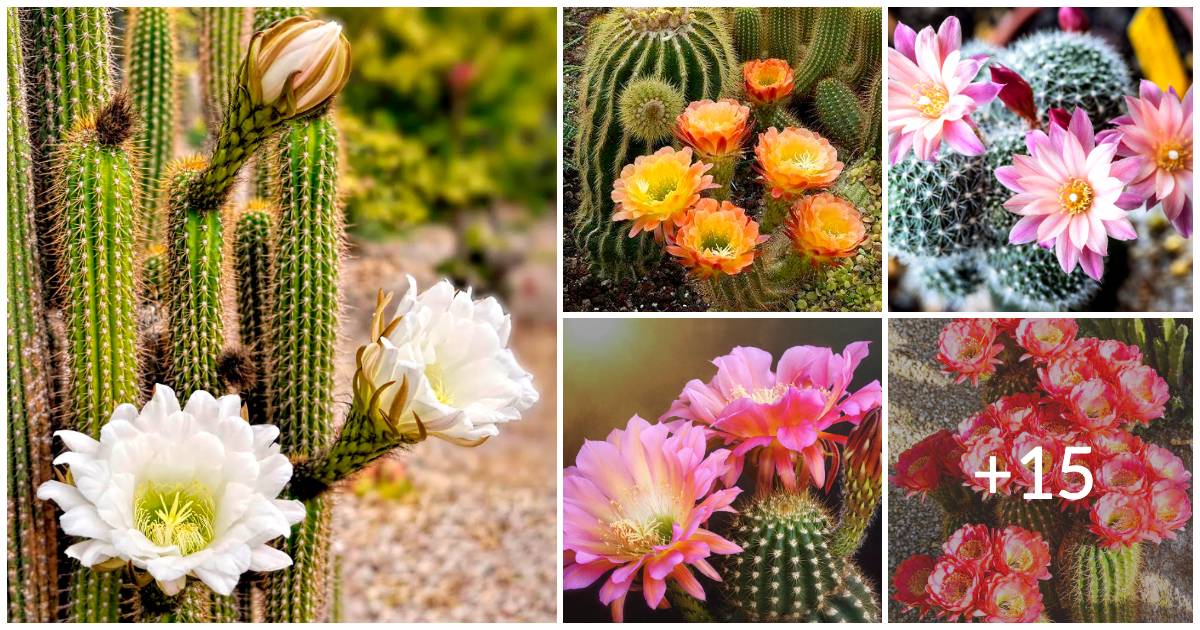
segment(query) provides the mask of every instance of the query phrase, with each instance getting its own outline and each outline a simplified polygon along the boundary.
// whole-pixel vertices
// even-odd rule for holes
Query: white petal
[[[281,454],[277,454],[259,461],[259,475],[254,489],[259,493],[269,498],[276,497],[292,477],[293,467],[287,457]]]
[[[152,399],[142,408],[141,419],[152,426],[155,421],[160,420],[180,411],[180,406],[175,393],[171,388],[161,384],[156,384]]]
[[[217,518],[214,529],[218,536],[225,532],[232,524],[243,517],[256,496],[251,488],[241,483],[232,482],[227,484],[217,509]]]
[[[52,480],[45,482],[38,487],[36,497],[41,500],[53,500],[61,510],[66,511],[89,503],[75,486]]]
[[[219,410],[218,417],[223,418],[235,417],[240,419],[241,413],[242,402],[239,395],[234,394],[222,396],[217,402]]]
[[[85,540],[72,545],[65,550],[65,554],[69,557],[79,560],[84,567],[91,567],[115,557],[116,551],[109,542],[97,540]]]
[[[289,525],[294,525],[303,521],[306,516],[306,511],[303,503],[296,500],[275,500],[274,504],[284,515]]]
[[[220,416],[220,406],[217,401],[212,395],[205,391],[201,390],[194,391],[182,411],[198,418],[215,418]]]
[[[166,581],[162,580],[157,581],[159,588],[168,596],[173,596],[179,593],[185,585],[186,581],[186,576],[173,580]]]
[[[99,516],[95,507],[89,504],[85,504],[64,512],[60,518],[61,528],[66,534],[83,538],[90,538],[107,540],[114,529]]]
[[[98,451],[100,447],[100,442],[83,433],[67,430],[54,431],[55,436],[60,438],[68,449],[76,452],[94,456]]]
[[[253,433],[253,443],[256,453],[270,446],[279,437],[279,430],[275,425],[261,424],[251,425],[251,429]]]
[[[277,571],[292,565],[293,561],[285,552],[275,549],[267,545],[260,545],[252,551],[250,570],[260,572]]]

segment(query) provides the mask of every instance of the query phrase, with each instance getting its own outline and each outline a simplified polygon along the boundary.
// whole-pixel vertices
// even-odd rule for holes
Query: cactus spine
[[[1057,553],[1052,571],[1057,579],[1059,600],[1072,623],[1135,622],[1138,618],[1138,579],[1141,561],[1141,547],[1136,543],[1128,547],[1108,550],[1088,541],[1089,534],[1084,530],[1075,530],[1066,536]]]
[[[7,163],[8,331],[8,420],[7,429],[8,457],[8,620],[16,622],[53,622],[57,579],[56,522],[52,506],[35,500],[36,488],[51,477],[49,364],[47,330],[41,313],[42,293],[37,249],[29,246],[35,237],[32,151],[26,117],[20,19],[15,8],[7,9],[8,141]]]
[[[763,17],[760,9],[751,7],[741,7],[734,9],[732,24],[733,39],[738,60],[743,62],[760,58],[764,51],[763,38]]]
[[[62,145],[57,161],[59,235],[63,239],[61,256],[65,318],[68,333],[69,393],[76,429],[95,438],[117,404],[139,400],[136,306],[134,279],[134,237],[136,186],[129,148],[133,111],[126,95],[119,95],[93,119],[81,121]],[[74,576],[73,621],[94,622],[119,620],[121,574],[79,567]]]
[[[172,9],[159,7],[131,8],[127,56],[126,82],[140,121],[134,144],[138,158],[139,186],[144,201],[141,211],[144,227],[141,234],[143,242],[159,242],[159,184],[165,166],[171,157],[175,135],[175,50],[174,17]]]
[[[882,438],[880,414],[875,412],[852,430],[844,454],[845,460],[842,506],[839,522],[832,535],[829,545],[832,554],[841,557],[851,556],[861,546],[866,529],[874,517],[882,496]]]
[[[786,7],[774,7],[762,9],[766,25],[768,53],[770,57],[785,60],[794,68],[804,43],[808,37],[810,29],[818,12],[815,8]]]
[[[332,436],[332,381],[338,307],[338,260],[342,228],[336,200],[337,161],[337,132],[328,116],[290,124],[282,134],[278,150],[279,216],[273,288],[275,320],[269,335],[272,366],[267,391],[270,418],[280,427],[282,448],[294,459],[315,458],[329,446]],[[269,575],[267,619],[276,622],[313,622],[321,614],[326,597],[322,587],[329,554],[329,509],[326,497],[306,500],[307,519],[295,528],[285,545],[294,565]]]
[[[800,96],[807,95],[822,78],[835,75],[837,71],[846,61],[852,46],[850,35],[853,27],[853,9],[846,7],[823,7],[817,14],[814,20],[812,37],[804,48],[804,54],[794,58],[795,80],[795,95]]]
[[[237,83],[238,71],[243,57],[242,48],[243,28],[245,24],[245,9],[241,7],[204,7],[199,9],[200,25],[200,70],[204,113],[210,129],[215,130],[219,128],[232,100],[232,93]]]
[[[624,165],[658,147],[644,143],[622,126],[617,110],[618,100],[627,84],[640,77],[656,77],[677,86],[687,102],[708,98],[715,100],[734,91],[738,85],[732,40],[719,10],[703,9],[615,10],[596,20],[590,31],[588,53],[580,83],[578,115],[579,132],[574,152],[582,188],[580,206],[574,214],[574,238],[598,272],[608,275],[636,273],[645,262],[661,257],[661,248],[650,236],[627,237],[628,227],[612,222],[613,204],[610,197],[614,183]]]
[[[234,263],[240,334],[242,342],[257,373],[252,391],[242,393],[252,423],[266,422],[266,414],[262,383],[266,358],[266,333],[271,311],[271,291],[270,287],[272,250],[272,209],[269,203],[256,199],[248,203],[235,226],[234,249]]]
[[[841,79],[834,77],[820,79],[814,90],[814,104],[823,132],[835,142],[844,147],[856,148],[865,134],[869,121],[852,88]]]

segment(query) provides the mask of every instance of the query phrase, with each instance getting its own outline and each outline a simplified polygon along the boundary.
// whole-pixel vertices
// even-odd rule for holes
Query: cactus
[[[902,257],[934,258],[967,253],[992,242],[992,233],[980,209],[980,201],[993,184],[993,174],[984,168],[982,158],[943,153],[936,162],[924,162],[910,156],[890,168],[889,179],[888,237],[891,250]]]
[[[1029,501],[1018,495],[998,497],[994,504],[995,522],[1000,530],[1012,524],[1040,534],[1052,549],[1057,549],[1064,533],[1063,528],[1062,513],[1056,505],[1049,501]]]
[[[1052,31],[1034,33],[1016,42],[1001,55],[1001,61],[1019,73],[1031,86],[1039,111],[1043,113],[1050,108],[1063,108],[1069,111],[1078,106],[1084,109],[1094,122],[1110,120],[1124,113],[1124,96],[1132,92],[1133,84],[1130,70],[1119,53],[1103,40],[1091,34]]]
[[[235,225],[234,248],[234,264],[240,333],[242,344],[248,353],[249,363],[255,374],[251,391],[242,392],[251,423],[266,422],[266,412],[262,381],[265,377],[264,367],[268,357],[266,336],[272,310],[270,279],[271,281],[273,207],[268,203],[258,198],[247,203]]]
[[[291,456],[302,460],[316,456],[327,449],[332,437],[332,397],[333,361],[338,311],[338,260],[342,228],[336,200],[337,158],[337,134],[332,122],[325,117],[291,124],[282,135],[278,151],[278,179],[281,191],[273,287],[275,322],[268,337],[272,363],[267,389],[269,416],[281,429],[281,445]],[[307,519],[295,528],[285,545],[294,566],[269,576],[267,620],[279,622],[315,621],[323,606],[322,577],[329,554],[328,531],[330,514],[326,498],[318,497],[306,501]]]
[[[738,61],[743,62],[761,58],[765,50],[764,41],[764,29],[763,18],[761,9],[750,7],[733,8],[732,21],[732,36]]]
[[[200,70],[204,113],[210,129],[215,130],[219,128],[233,99],[232,92],[236,89],[237,75],[242,58],[242,43],[245,21],[245,9],[241,7],[204,7],[198,9],[200,26]]]
[[[131,96],[140,122],[134,141],[134,147],[138,156],[139,188],[144,201],[141,205],[142,242],[159,243],[159,184],[165,166],[171,158],[175,136],[176,101],[175,96],[175,31],[173,9],[159,7],[131,8],[126,55],[126,74],[127,90]]]
[[[812,36],[805,45],[803,54],[795,57],[795,61],[792,65],[795,70],[795,96],[800,97],[808,95],[822,78],[836,75],[837,71],[846,61],[854,44],[851,40],[854,22],[854,12],[852,8],[844,7],[823,7],[815,16],[812,28]],[[874,64],[879,63],[877,55]]]
[[[838,523],[829,542],[830,551],[837,557],[850,557],[861,545],[866,529],[874,517],[882,497],[882,438],[880,413],[873,413],[850,432],[844,455],[842,510]]]
[[[877,595],[857,569],[847,564],[841,579],[844,589],[831,594],[820,608],[811,612],[804,621],[811,623],[879,623],[882,618]]]
[[[844,81],[835,77],[829,77],[820,80],[815,87],[813,99],[817,117],[821,124],[821,132],[841,147],[856,148],[862,145],[867,135],[867,129],[871,124],[868,114],[851,87]]]
[[[136,186],[129,146],[134,116],[128,97],[121,93],[91,119],[83,119],[61,144],[56,164],[58,231],[63,239],[61,257],[66,325],[68,332],[69,398],[76,430],[96,438],[115,406],[139,399],[136,306],[133,262]],[[73,578],[74,597],[72,614],[75,621],[101,622],[119,620],[120,572],[101,572],[79,567]]]
[[[733,92],[738,84],[732,41],[719,10],[707,9],[618,9],[594,21],[589,33],[588,52],[579,88],[578,129],[575,157],[582,187],[580,205],[573,215],[575,240],[599,274],[618,276],[637,273],[646,262],[660,258],[662,249],[649,235],[628,239],[626,228],[611,221],[613,209],[610,193],[622,167],[638,156],[658,148],[640,141],[622,128],[617,110],[618,100],[626,85],[636,77],[656,78],[676,84],[686,100],[717,99]]]
[[[276,195],[274,180],[274,161],[269,149],[261,149],[255,157],[252,179],[252,196],[264,199],[273,199]],[[257,32],[265,30],[277,22],[295,16],[304,15],[305,10],[295,7],[254,7],[253,12],[253,31]]]
[[[1128,547],[1105,549],[1089,541],[1086,530],[1076,529],[1066,535],[1055,556],[1052,572],[1056,577],[1059,599],[1071,622],[1080,623],[1133,622],[1138,620],[1138,598],[1141,557],[1141,545],[1136,543]]]
[[[652,77],[644,77],[630,81],[622,91],[618,100],[618,112],[621,128],[626,134],[648,146],[671,138],[673,125],[685,106],[683,94],[667,81]]]
[[[852,32],[850,38],[851,43],[848,61],[843,62],[838,69],[837,76],[851,85],[858,85],[868,81],[879,71],[879,64],[882,57],[882,9],[878,7],[852,8]]]
[[[813,8],[801,7],[772,7],[762,9],[767,35],[767,48],[769,57],[786,60],[794,69],[803,46],[810,36],[810,28],[813,24],[819,11]]]
[[[986,261],[989,287],[1005,307],[1023,311],[1063,311],[1076,310],[1087,304],[1099,290],[1099,283],[1086,276],[1079,268],[1065,275],[1053,251],[1030,245],[998,246],[986,250]]]
[[[7,223],[8,413],[7,434],[8,494],[8,620],[14,622],[48,622],[54,620],[57,575],[56,524],[52,507],[35,499],[36,488],[51,477],[50,426],[50,371],[46,323],[40,310],[43,301],[37,248],[30,246],[35,237],[35,213],[33,189],[33,157],[27,123],[21,42],[21,25],[16,8],[7,8],[8,147],[7,158]]]
[[[944,299],[952,306],[958,305],[962,299],[978,290],[985,282],[979,258],[972,254],[940,259],[923,259],[915,265],[916,279],[922,289]]]

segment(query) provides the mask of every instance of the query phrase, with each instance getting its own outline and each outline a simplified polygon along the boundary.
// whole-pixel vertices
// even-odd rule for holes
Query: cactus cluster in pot
[[[587,54],[579,83],[574,160],[580,181],[580,203],[572,212],[573,236],[594,274],[614,279],[637,278],[654,265],[683,264],[693,287],[713,310],[876,310],[881,296],[880,226],[881,62],[881,10],[868,8],[760,9],[653,8],[617,9],[591,21],[586,40]]]
[[[114,10],[64,7],[8,9],[9,520],[9,619],[15,621],[307,622],[327,619],[335,608],[330,491],[337,483],[384,455],[434,436],[467,446],[482,443],[536,402],[537,392],[508,349],[510,322],[495,299],[476,300],[444,281],[420,293],[413,278],[391,315],[384,312],[391,299],[381,292],[370,341],[353,358],[336,356],[343,233],[337,194],[339,137],[328,110],[351,75],[350,46],[339,25],[310,17],[302,9],[200,9],[203,97],[211,134],[204,155],[173,156],[181,90],[176,89],[177,8],[128,9],[123,75],[116,74]],[[334,363],[355,360],[354,401],[342,430],[334,427]],[[238,190],[251,157],[272,183],[250,201]],[[254,11],[255,33],[242,34]],[[225,314],[230,293],[237,312]]]
[[[601,441],[586,441],[564,475],[564,589],[596,588],[600,602],[610,606],[614,620],[622,620],[627,606],[646,606],[651,610],[675,608],[684,620],[699,622],[879,622],[882,615],[876,587],[863,573],[856,559],[882,498],[880,384],[875,380],[851,392],[854,373],[868,353],[868,342],[855,342],[839,354],[826,347],[798,346],[786,351],[772,370],[773,356],[759,348],[739,347],[713,361],[718,373],[708,382],[690,380],[668,410],[653,425],[636,416]]]

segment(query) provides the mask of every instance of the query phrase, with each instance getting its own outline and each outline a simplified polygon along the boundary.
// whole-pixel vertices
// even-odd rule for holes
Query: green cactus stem
[[[819,609],[812,611],[805,621],[811,623],[879,623],[882,617],[877,595],[866,580],[857,569],[847,563],[841,579],[842,589],[830,595]]]
[[[822,78],[834,76],[846,61],[854,44],[851,39],[854,22],[854,9],[847,7],[823,7],[817,10],[812,29],[812,37],[805,46],[803,55],[796,58],[792,65],[795,73],[795,83],[794,94],[798,97],[806,97]]]
[[[129,144],[135,117],[128,96],[120,93],[92,119],[81,121],[62,144],[57,162],[59,232],[63,240],[61,257],[66,328],[68,332],[69,399],[76,430],[96,438],[118,404],[139,402],[136,302],[134,279],[134,231],[137,195]],[[120,615],[120,574],[79,567],[73,577],[72,620],[92,622],[117,621]]]
[[[861,7],[852,9],[852,30],[848,58],[838,69],[837,76],[851,85],[857,86],[868,82],[874,73],[879,72],[882,56],[882,9],[878,7]]]
[[[841,79],[834,77],[829,77],[820,80],[816,85],[813,97],[817,118],[820,122],[822,132],[838,145],[847,149],[856,149],[862,145],[869,122],[868,115],[859,101],[851,86]]]
[[[274,180],[274,160],[269,148],[264,148],[259,150],[254,160],[252,182],[254,196],[263,199],[274,199],[276,195]],[[266,30],[275,23],[288,18],[306,14],[303,8],[296,7],[254,7],[253,12],[253,31],[257,32]]]
[[[821,9],[805,7],[773,7],[762,9],[767,35],[767,46],[769,57],[787,61],[794,68],[811,34],[810,30]]]
[[[273,239],[272,230],[274,208],[269,203],[260,199],[248,201],[235,227],[234,248],[234,267],[241,341],[249,357],[249,363],[256,373],[251,390],[242,393],[251,423],[266,422],[266,409],[263,383],[267,358],[267,330],[272,314],[271,272]]]
[[[882,437],[880,413],[874,412],[851,431],[844,453],[842,512],[829,543],[830,550],[835,556],[846,557],[856,552],[861,545],[867,528],[874,517],[882,497]]]
[[[282,135],[278,149],[279,214],[274,272],[274,324],[269,332],[270,374],[267,383],[269,417],[281,430],[280,442],[285,452],[294,459],[311,459],[328,450],[333,434],[333,367],[338,311],[338,261],[342,229],[336,191],[338,155],[336,130],[328,116],[290,124]],[[329,512],[325,498],[318,496],[306,501],[307,519],[295,527],[285,546],[294,563],[290,568],[269,575],[267,619],[276,622],[304,622],[316,620],[326,599],[322,577],[329,554]]]
[[[200,70],[203,95],[203,109],[210,129],[215,130],[220,127],[232,100],[232,93],[238,81],[238,73],[243,54],[243,36],[246,23],[246,9],[239,7],[203,7],[198,9],[200,20]]]
[[[598,274],[619,277],[638,273],[646,263],[661,259],[663,248],[649,235],[628,238],[628,226],[611,221],[614,207],[611,197],[614,183],[623,167],[641,155],[652,153],[659,146],[641,140],[622,126],[617,104],[627,85],[639,78],[653,78],[670,83],[682,93],[685,102],[707,99],[715,100],[733,93],[740,84],[732,40],[719,9],[617,9],[593,22],[579,91],[578,126],[574,162],[579,170],[581,186],[580,206],[573,212],[574,238]]]
[[[752,7],[741,7],[733,10],[732,27],[735,50],[739,61],[744,62],[761,58],[764,51],[763,24],[763,17],[760,9]]]
[[[1051,570],[1057,583],[1059,599],[1071,622],[1080,623],[1137,622],[1138,618],[1139,581],[1141,565],[1141,545],[1136,543],[1128,547],[1105,549],[1095,544],[1094,537],[1082,527],[1077,527],[1065,536],[1058,550]]]
[[[50,440],[51,426],[50,367],[46,323],[41,311],[43,300],[37,247],[30,247],[37,236],[33,185],[33,158],[26,111],[21,25],[16,8],[7,8],[8,147],[7,158],[7,275],[8,421],[7,425],[8,503],[8,620],[15,622],[49,622],[55,620],[57,571],[56,520],[52,504],[36,500],[36,487],[52,478]]]
[[[134,145],[138,159],[139,185],[143,201],[141,211],[143,227],[140,235],[143,243],[160,242],[160,223],[159,184],[165,165],[171,160],[176,128],[176,89],[174,9],[159,7],[145,7],[130,9],[130,24],[128,28],[126,83],[140,121],[134,140]]]

